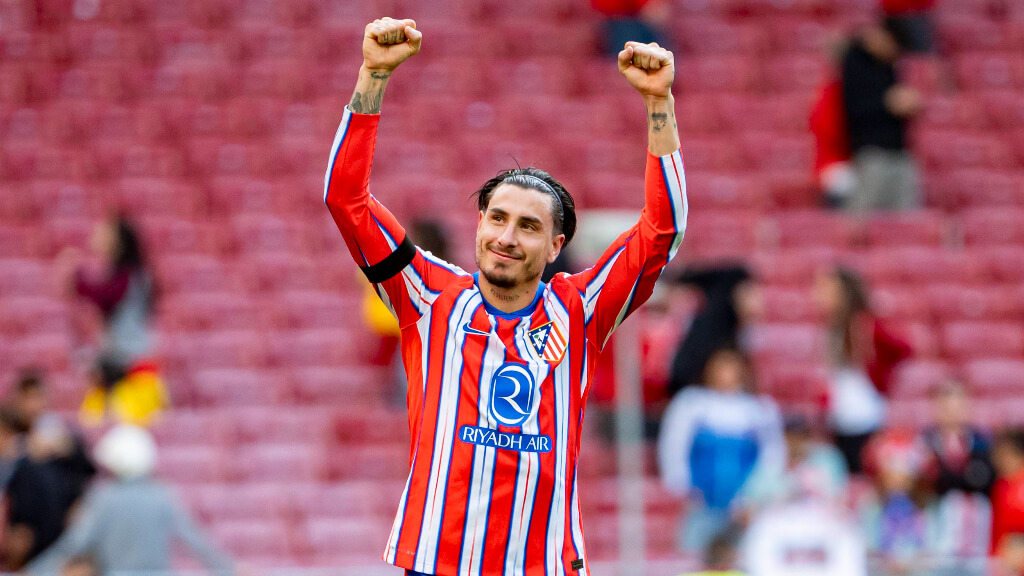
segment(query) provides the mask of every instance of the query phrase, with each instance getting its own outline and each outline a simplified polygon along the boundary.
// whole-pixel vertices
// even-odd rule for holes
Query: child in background
[[[706,550],[704,560],[707,570],[702,572],[693,573],[686,576],[744,576],[743,572],[736,570],[738,555],[738,545],[740,538],[739,531],[735,528],[730,528],[721,533],[714,538]]]
[[[658,446],[658,460],[662,480],[668,490],[687,499],[686,514],[680,530],[680,546],[682,550],[695,553],[705,550],[714,536],[726,529],[734,520],[736,496],[753,471],[766,468],[776,475],[785,465],[785,446],[778,408],[771,399],[750,394],[750,367],[746,357],[734,349],[724,348],[712,354],[705,370],[705,386],[690,386],[675,396],[663,417]]]
[[[925,448],[912,432],[892,430],[878,434],[866,447],[865,467],[876,483],[877,497],[865,505],[862,511],[863,528],[869,552],[882,564],[883,572],[901,574],[917,574],[925,567],[938,531],[937,518],[930,509],[931,499],[922,482],[922,472],[927,460]]]

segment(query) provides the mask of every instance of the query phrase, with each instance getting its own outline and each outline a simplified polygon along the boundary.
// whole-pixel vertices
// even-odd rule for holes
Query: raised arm
[[[645,204],[638,223],[619,237],[605,252],[594,266],[569,278],[583,296],[589,339],[601,349],[617,326],[649,298],[664,266],[673,257],[682,241],[687,215],[685,181],[671,88],[674,77],[674,61],[672,53],[656,45],[629,42],[619,54],[618,63],[620,71],[626,79],[642,96],[647,110],[648,148],[645,177]]]
[[[430,305],[441,287],[462,272],[413,247],[404,229],[395,218],[369,191],[369,181],[383,94],[390,76],[401,63],[419,51],[422,36],[414,21],[385,18],[366,25],[362,46],[363,60],[354,92],[335,137],[325,178],[324,199],[353,257],[384,302],[404,327],[418,319]]]
[[[671,88],[674,78],[674,54],[655,43],[647,44],[628,42],[618,56],[619,70],[627,80],[643,97],[648,117],[648,148],[652,154],[659,157],[671,154],[679,149],[680,145]]]

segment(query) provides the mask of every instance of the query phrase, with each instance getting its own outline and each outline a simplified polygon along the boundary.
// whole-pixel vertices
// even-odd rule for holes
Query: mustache
[[[514,258],[523,258],[523,254],[515,250],[507,250],[501,249],[493,245],[486,246],[491,251],[501,254]]]

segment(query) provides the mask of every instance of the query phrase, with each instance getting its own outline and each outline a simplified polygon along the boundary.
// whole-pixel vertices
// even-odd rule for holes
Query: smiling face
[[[565,238],[563,234],[555,234],[552,212],[553,198],[546,193],[510,184],[503,184],[495,188],[485,211],[479,213],[476,243],[476,263],[482,275],[490,284],[503,289],[515,289],[538,281],[547,263],[553,262],[558,255]]]

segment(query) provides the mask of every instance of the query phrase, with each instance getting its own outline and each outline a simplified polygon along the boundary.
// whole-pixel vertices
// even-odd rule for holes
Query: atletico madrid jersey
[[[490,306],[479,291],[477,277],[418,248],[410,264],[374,288],[399,321],[402,338],[402,357],[409,384],[408,415],[411,436],[408,478],[382,558],[399,567],[440,576],[536,576],[590,574],[578,501],[577,467],[582,419],[596,358],[617,326],[649,297],[657,279],[682,242],[687,214],[682,158],[679,153],[647,157],[644,208],[637,224],[621,235],[592,267],[576,275],[558,274],[547,284],[541,283],[532,304],[515,313],[504,313]],[[380,115],[353,114],[347,107],[334,141],[325,181],[324,199],[354,259],[361,266],[374,266],[390,256],[405,239],[406,231],[367,188]]]

